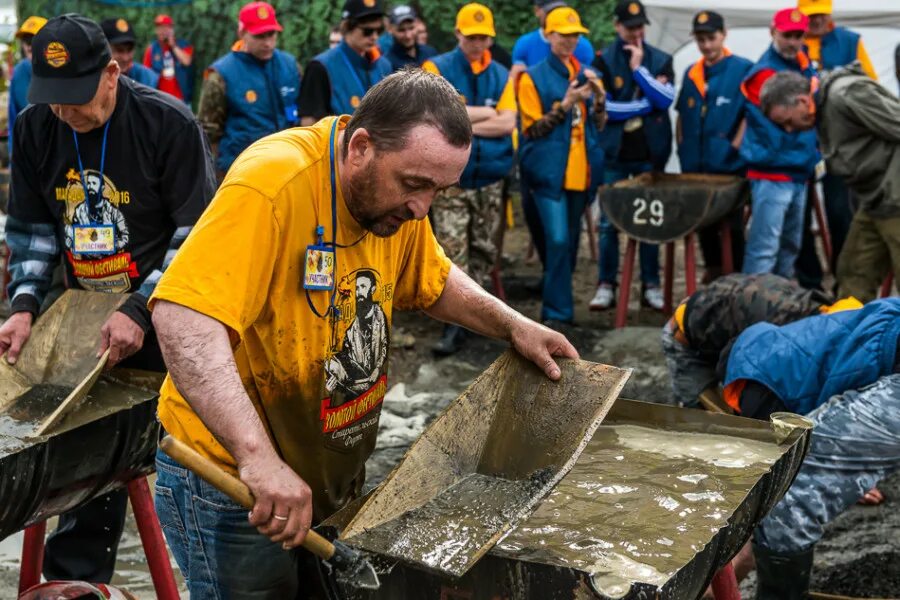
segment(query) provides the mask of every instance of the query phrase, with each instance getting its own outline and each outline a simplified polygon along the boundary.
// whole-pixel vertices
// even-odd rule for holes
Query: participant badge
[[[334,288],[335,254],[334,249],[330,247],[316,244],[307,246],[305,263],[304,280],[304,288],[308,290],[331,290]]]
[[[115,253],[115,225],[72,225],[73,233],[73,254],[97,254],[99,255]]]

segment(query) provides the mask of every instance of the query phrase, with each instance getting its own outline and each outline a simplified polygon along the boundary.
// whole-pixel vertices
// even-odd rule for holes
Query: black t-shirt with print
[[[78,136],[78,145],[91,199],[90,211],[86,205],[72,128],[52,114],[49,105],[32,105],[21,113],[15,124],[11,193],[9,215],[28,223],[54,223],[65,267],[67,287],[118,293],[136,292],[146,277],[161,267],[177,226],[193,226],[216,191],[215,177],[205,136],[190,110],[174,97],[119,77],[116,106],[109,122],[101,201],[97,200],[104,126]],[[73,225],[115,225],[115,249],[113,254],[73,254]]]

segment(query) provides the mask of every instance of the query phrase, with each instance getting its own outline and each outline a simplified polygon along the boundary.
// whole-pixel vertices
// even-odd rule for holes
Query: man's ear
[[[365,128],[360,128],[354,131],[349,142],[348,147],[347,155],[346,159],[352,164],[356,166],[360,165],[368,158],[368,154],[373,151],[372,139]]]

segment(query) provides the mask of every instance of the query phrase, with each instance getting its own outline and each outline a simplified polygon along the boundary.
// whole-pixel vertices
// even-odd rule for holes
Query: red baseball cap
[[[239,15],[239,23],[242,29],[253,35],[257,35],[275,31],[281,32],[283,29],[276,19],[275,10],[271,5],[265,2],[257,1],[259,2],[252,2],[241,8]]]
[[[170,26],[174,25],[172,17],[166,14],[160,14],[155,17],[154,22],[155,26],[162,26],[166,25]]]
[[[796,8],[788,8],[776,12],[773,18],[772,27],[783,33],[796,32],[805,32],[808,26],[809,21],[809,17]]]

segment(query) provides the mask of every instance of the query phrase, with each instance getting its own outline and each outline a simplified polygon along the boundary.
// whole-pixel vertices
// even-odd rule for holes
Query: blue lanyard
[[[362,92],[360,96],[365,95],[368,89],[363,83],[348,57],[345,50],[341,48],[339,52],[349,70],[358,84]]]
[[[88,208],[88,215],[92,225],[97,224],[94,220],[94,211],[91,205],[89,192],[86,181],[86,176],[81,157],[78,141],[78,135],[76,131],[72,129],[80,176],[85,198]],[[101,156],[99,170],[99,184],[97,196],[98,197],[97,208],[102,200],[102,196],[104,181],[105,153],[106,153],[108,132],[111,120],[110,118],[105,125],[102,139],[101,152]]]
[[[336,176],[335,161],[335,140],[338,123],[341,119],[336,117],[331,128],[329,149],[330,165],[330,172],[332,227],[332,239],[331,244],[334,253],[333,284],[329,300],[329,306],[323,315],[317,310],[310,297],[309,290],[305,290],[306,299],[310,308],[317,317],[324,318],[331,316],[336,320],[340,318],[340,311],[334,304],[337,290],[337,250],[338,246],[336,242],[337,228]],[[317,225],[316,233],[320,246],[322,243],[323,229],[321,225]]]

